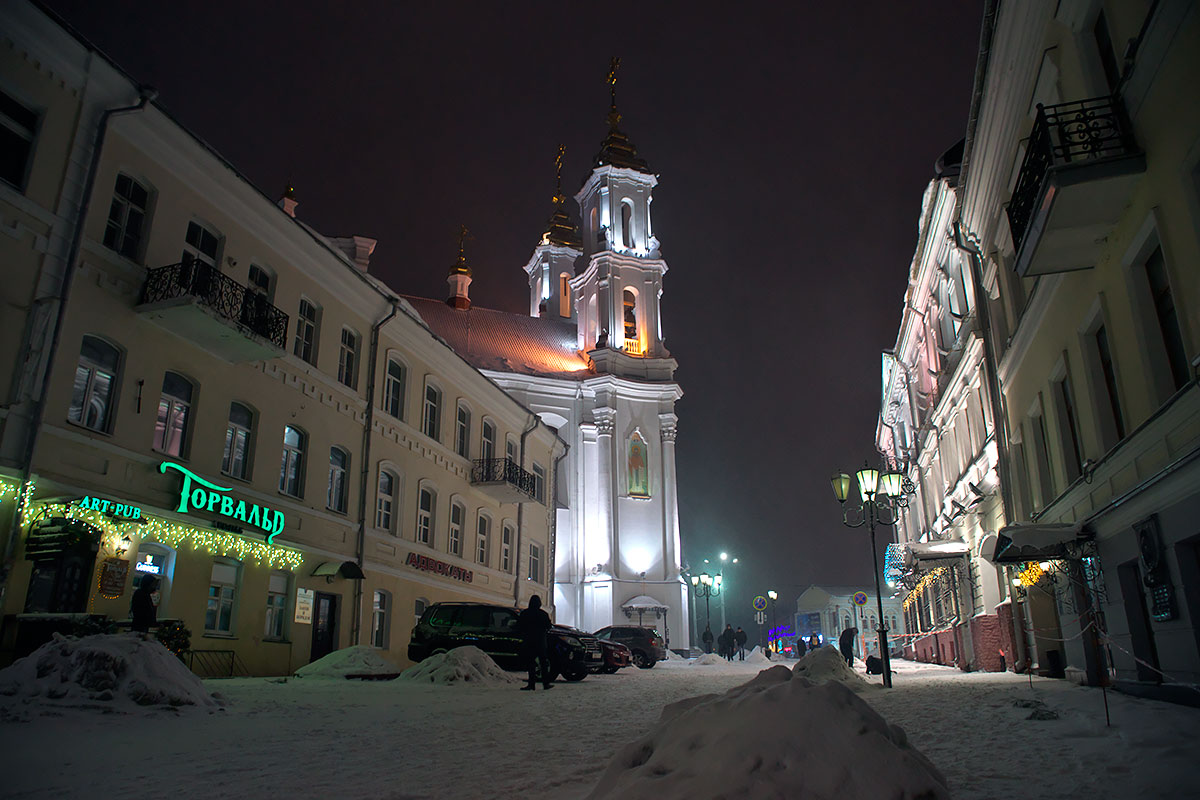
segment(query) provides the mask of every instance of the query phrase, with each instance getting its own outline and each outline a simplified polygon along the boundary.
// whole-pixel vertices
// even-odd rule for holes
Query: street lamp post
[[[879,470],[865,466],[856,475],[862,504],[847,503],[851,482],[850,476],[842,472],[835,473],[830,480],[836,497],[842,507],[843,524],[852,528],[869,526],[875,585],[879,616],[878,634],[884,686],[890,688],[892,685],[886,623],[883,610],[875,532],[876,525],[893,525],[898,521],[899,510],[908,504],[908,495],[916,492],[912,482],[899,472],[886,472],[881,475]]]
[[[768,590],[767,595],[771,602],[772,606],[772,631],[777,634],[776,601],[778,597],[778,593],[774,590]],[[769,643],[773,641],[769,636],[768,638]],[[771,649],[775,649],[773,645]]]
[[[706,572],[699,575],[692,575],[690,580],[696,597],[705,599],[706,617],[706,630],[710,630],[710,597],[720,596],[722,580],[721,574],[711,576]]]

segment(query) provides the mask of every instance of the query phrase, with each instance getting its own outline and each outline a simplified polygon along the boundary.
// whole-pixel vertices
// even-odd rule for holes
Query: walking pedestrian
[[[156,608],[153,595],[158,586],[158,578],[151,575],[144,575],[138,588],[132,595],[131,606],[131,630],[143,633],[148,633],[151,627],[156,624]]]
[[[806,653],[806,647],[804,638],[802,636],[796,640],[795,649],[796,658],[802,658]]]
[[[538,673],[539,662],[541,669],[541,680],[545,689],[554,688],[549,676],[550,669],[547,645],[547,633],[552,624],[548,615],[542,608],[540,597],[535,594],[530,597],[529,606],[518,614],[517,629],[522,638],[521,654],[528,666],[528,684],[520,690],[534,691],[539,678]]]
[[[727,661],[731,661],[733,657],[734,649],[736,645],[736,635],[731,624],[727,624],[722,634],[725,639],[725,656]]]
[[[858,632],[857,627],[849,627],[842,631],[838,641],[840,651],[845,658],[849,666],[853,668],[853,647],[854,639]]]
[[[703,649],[705,653],[712,653],[714,637],[709,626],[706,627],[701,637],[703,645]]]
[[[811,651],[815,651],[821,647],[820,636],[814,632],[809,635],[808,648]]]
[[[739,660],[744,661],[745,659],[745,646],[747,642],[747,634],[740,625],[736,631],[735,638]]]

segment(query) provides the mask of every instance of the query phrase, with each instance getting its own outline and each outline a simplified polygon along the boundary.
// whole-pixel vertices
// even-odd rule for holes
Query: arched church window
[[[626,289],[623,293],[624,337],[627,343],[636,345],[638,338],[637,312],[636,305],[637,304],[636,295],[632,290]]]
[[[633,206],[631,200],[623,199],[621,206],[622,240],[623,245],[627,248],[632,248],[634,245],[632,226]]]
[[[559,275],[560,307],[560,316],[565,317],[570,317],[571,313],[571,298],[569,281],[570,277],[568,273],[564,272]]]
[[[635,431],[631,436],[628,443],[628,461],[627,466],[629,495],[635,497],[650,497],[648,471],[648,449],[645,441],[639,432]]]

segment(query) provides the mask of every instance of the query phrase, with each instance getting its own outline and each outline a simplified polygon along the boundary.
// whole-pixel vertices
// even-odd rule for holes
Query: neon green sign
[[[140,507],[108,500],[97,497],[86,496],[75,503],[78,507],[88,510],[97,511],[114,517],[132,520],[142,519],[142,511]]]
[[[285,518],[283,512],[273,510],[267,507],[236,499],[222,493],[233,491],[230,487],[221,487],[216,485],[174,462],[160,462],[159,471],[165,474],[168,469],[177,471],[184,477],[181,484],[179,505],[175,510],[180,513],[203,512],[214,513],[259,528],[267,534],[267,542],[272,543],[274,538],[283,530]]]

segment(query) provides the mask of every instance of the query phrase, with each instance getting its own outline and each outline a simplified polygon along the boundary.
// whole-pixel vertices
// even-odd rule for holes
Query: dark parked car
[[[639,626],[610,626],[597,631],[595,635],[598,639],[618,642],[625,645],[631,650],[634,664],[643,669],[650,669],[658,662],[667,658],[665,643],[656,629]]]
[[[609,640],[598,639],[603,654],[603,663],[593,668],[593,670],[609,674],[615,673],[618,669],[632,665],[632,652],[625,645]]]
[[[520,659],[521,637],[516,628],[518,611],[510,607],[478,603],[436,603],[427,608],[413,630],[408,650],[408,658],[417,663],[430,656],[468,645],[477,647],[485,652],[504,669],[521,670],[525,666]],[[569,681],[582,680],[594,666],[603,663],[598,641],[587,633],[555,624],[548,633],[551,670],[550,681],[560,675]]]

